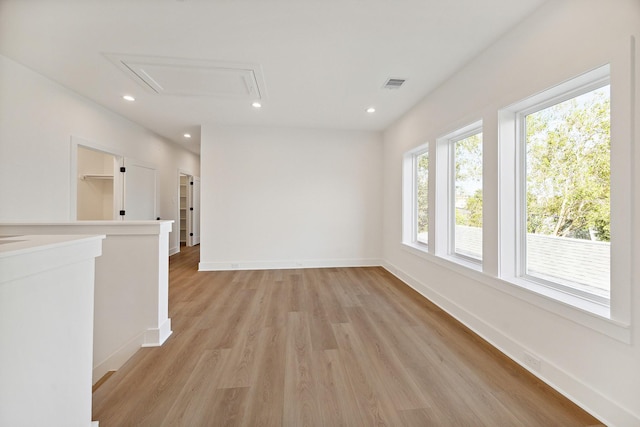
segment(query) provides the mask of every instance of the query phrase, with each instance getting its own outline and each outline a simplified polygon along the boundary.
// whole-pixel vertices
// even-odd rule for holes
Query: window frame
[[[611,264],[610,268],[611,298],[605,298],[559,283],[526,274],[526,143],[524,121],[526,115],[539,111],[604,86],[611,85],[611,98],[614,93],[610,65],[604,65],[527,98],[499,111],[499,214],[501,219],[499,227],[499,277],[510,283],[564,303],[587,311],[602,317],[625,319],[627,314],[622,310],[613,310],[614,281],[613,272],[614,256],[618,256],[621,248],[625,246],[625,239],[612,231],[612,241],[617,242],[611,245]],[[610,184],[612,213],[611,228],[616,230],[629,214],[622,213],[622,217],[613,215],[614,205],[614,183],[623,181],[626,174],[624,170],[617,171],[612,167]],[[613,101],[611,107],[611,152],[610,163],[614,162],[614,108]],[[615,149],[619,151],[617,143]]]
[[[437,199],[435,208],[437,213],[435,226],[439,230],[447,230],[439,236],[435,236],[437,246],[435,254],[477,270],[482,270],[483,258],[479,259],[456,252],[455,230],[456,222],[455,192],[456,188],[455,149],[457,143],[469,137],[483,132],[483,120],[478,120],[436,139],[437,160],[437,181],[436,185]],[[437,203],[442,200],[446,200],[446,203]],[[484,172],[482,178],[484,189]]]
[[[525,280],[533,282],[561,291],[606,307],[610,307],[610,299],[558,282],[527,273],[527,254],[528,250],[527,241],[527,191],[526,184],[527,180],[526,121],[527,116],[601,88],[611,84],[610,74],[602,75],[604,69],[600,71],[596,70],[592,71],[594,80],[576,87],[538,103],[536,103],[516,112],[517,145],[516,150],[517,161],[519,165],[519,172],[516,177],[518,181],[517,198],[519,216],[517,220],[520,246],[517,250],[516,268],[518,276]]]
[[[429,143],[425,143],[405,153],[403,160],[403,200],[402,229],[403,227],[402,239],[402,243],[423,252],[428,253],[430,245],[426,242],[418,240],[418,186],[417,182],[418,160],[419,156],[426,154],[429,158],[428,179],[428,210],[427,212],[429,229],[431,229],[431,177],[432,163],[429,151]],[[429,233],[428,240],[430,240],[432,233]]]
[[[627,43],[597,64],[588,64],[583,68],[593,70],[582,74],[563,75],[553,80],[562,82],[552,87],[553,81],[547,80],[549,89],[529,96],[523,91],[518,98],[510,99],[495,109],[485,109],[477,115],[483,119],[483,262],[481,271],[477,266],[446,255],[446,246],[441,245],[441,220],[448,217],[440,212],[448,186],[441,185],[444,166],[438,144],[424,145],[403,153],[402,176],[402,237],[401,246],[406,252],[427,262],[447,269],[506,295],[516,298],[626,344],[631,342],[632,289],[635,270],[633,249],[637,215],[634,209],[640,198],[635,192],[637,181],[633,164],[636,154],[634,147],[635,134],[634,127],[634,62],[632,43]],[[610,305],[605,306],[558,289],[520,278],[517,274],[515,253],[521,239],[516,231],[516,220],[519,215],[516,202],[516,175],[521,168],[516,161],[516,112],[532,105],[539,104],[553,95],[557,96],[590,82],[598,72],[610,76],[611,142],[610,160],[612,167],[610,179],[611,228],[610,293]],[[412,154],[420,151],[430,151],[429,202],[430,233],[428,247],[411,242],[413,174]],[[422,288],[423,284],[394,264],[387,262],[387,268],[416,289]]]

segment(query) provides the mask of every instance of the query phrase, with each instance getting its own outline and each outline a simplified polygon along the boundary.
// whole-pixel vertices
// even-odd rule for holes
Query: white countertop
[[[100,256],[102,252],[102,241],[106,238],[104,234],[84,235],[19,235],[7,236],[7,233],[2,233],[0,239],[0,286],[22,278],[39,274],[45,271],[59,268],[63,266],[77,263]]]
[[[98,220],[78,220],[76,221],[32,221],[28,222],[20,221],[8,221],[0,222],[0,226],[30,226],[59,225],[88,225],[93,226],[97,225],[104,226],[133,225],[156,225],[164,223],[174,223],[174,220]]]
[[[106,237],[103,235],[26,235],[8,236],[0,235],[0,258],[18,255],[36,251],[61,247],[93,240],[101,240]]]
[[[171,231],[174,220],[158,220],[124,221],[113,220],[111,221],[58,221],[26,222],[0,222],[0,235],[35,235],[39,234],[54,235],[92,235],[96,234],[117,235],[124,235],[153,234],[157,235]]]

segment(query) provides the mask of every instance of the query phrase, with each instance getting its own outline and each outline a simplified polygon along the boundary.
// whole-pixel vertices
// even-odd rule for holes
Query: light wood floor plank
[[[300,426],[310,426],[321,425],[321,417],[317,399],[318,395],[315,377],[316,373],[312,368],[312,353],[307,313],[297,312],[290,312],[288,317],[287,330],[287,347],[285,363],[285,395],[283,425]]]
[[[222,366],[229,356],[230,350],[227,349],[223,350],[204,350],[193,371],[167,413],[162,425],[167,427],[174,426],[188,426],[203,425],[204,420],[202,416],[207,413],[211,402],[211,396],[216,392],[218,380],[222,374]]]
[[[318,273],[318,270],[311,270],[303,276],[304,305],[310,310],[310,319],[309,326],[311,338],[312,349],[317,350],[336,349],[337,345],[328,317],[324,308],[320,294],[319,289],[323,287],[323,282]]]
[[[325,425],[352,426],[360,426],[365,427],[364,419],[357,410],[353,409],[358,407],[357,400],[353,388],[351,387],[345,365],[342,359],[340,350],[335,349],[322,351],[324,365],[324,369],[319,369],[323,374],[321,383],[327,393],[332,392],[333,396],[327,398],[336,400],[337,406],[336,414],[327,414],[335,405],[331,399],[329,405],[322,404],[322,412]]]
[[[140,426],[256,426],[275,427],[322,426],[447,426],[513,426],[536,427],[593,426],[601,423],[546,385],[380,267],[249,271],[197,272],[199,253],[197,248],[185,248],[170,259],[169,311],[174,333],[162,347],[140,349],[124,366],[108,378],[93,394],[93,417],[103,427]]]
[[[233,426],[240,426],[243,418],[249,392],[249,388],[229,388],[227,389],[219,389],[214,392],[212,401],[212,405],[206,413],[206,419],[201,423],[195,425],[210,426],[218,426],[222,427]]]
[[[287,334],[285,328],[268,327],[262,331],[256,357],[257,362],[256,369],[257,375],[254,386],[250,388],[243,425],[248,427],[257,426],[274,427],[282,425],[283,410],[284,406],[286,347]]]
[[[351,324],[344,323],[333,326],[335,331],[345,372],[350,382],[352,392],[355,396],[358,410],[365,424],[369,426],[394,426],[399,425],[396,412],[387,396],[387,392],[383,387],[377,372],[371,371],[369,366],[363,362],[364,349],[361,345]]]
[[[360,337],[360,344],[363,349],[361,353],[371,371],[375,372],[380,379],[380,386],[391,401],[395,409],[400,410],[424,408],[432,406],[429,401],[418,388],[408,372],[392,350],[392,346],[389,340],[379,334],[369,319],[364,309],[360,307],[348,308],[348,312],[354,332],[355,339]]]

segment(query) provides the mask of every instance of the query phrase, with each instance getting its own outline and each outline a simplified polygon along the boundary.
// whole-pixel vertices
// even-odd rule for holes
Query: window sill
[[[535,293],[574,307],[601,317],[610,321],[610,307],[581,297],[570,293],[528,280],[521,278],[509,278],[504,281]]]
[[[533,282],[517,278],[507,280],[489,275],[481,271],[481,266],[455,259],[445,258],[427,252],[427,248],[420,245],[402,242],[402,246],[404,250],[429,262],[447,269],[487,286],[512,296],[547,311],[555,314],[627,344],[631,343],[631,332],[630,325],[611,318],[609,307]]]
[[[452,264],[457,264],[466,270],[463,271],[457,271],[463,274],[468,270],[473,270],[479,273],[483,271],[481,262],[475,263],[464,258],[453,255],[442,256],[429,254],[427,246],[416,243],[409,243],[403,242],[404,249],[413,254],[430,261],[435,261],[440,264],[445,263],[444,265],[448,267],[453,268]],[[477,279],[475,276],[471,278]]]
[[[428,246],[424,244],[421,244],[413,242],[409,243],[407,242],[403,242],[403,247],[415,255],[422,257],[426,259],[431,256],[428,251]]]

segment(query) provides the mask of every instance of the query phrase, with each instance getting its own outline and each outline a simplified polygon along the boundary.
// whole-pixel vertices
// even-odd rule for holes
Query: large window
[[[453,270],[627,342],[630,336],[627,326],[631,315],[630,295],[633,258],[631,251],[633,234],[632,207],[635,202],[632,168],[632,128],[626,125],[631,121],[633,100],[627,68],[604,65],[499,110],[496,122],[487,118],[460,128],[436,140],[431,147],[426,144],[406,152],[403,159],[403,191],[402,242],[406,250],[430,262]],[[609,320],[600,323],[598,316]]]
[[[525,165],[522,178],[524,184],[522,229],[524,246],[522,256],[523,274],[527,277],[565,287],[594,299],[609,298],[610,278],[610,106],[609,85],[594,88],[587,86],[585,92],[549,106],[536,107],[520,115],[523,147],[521,151]],[[596,82],[594,86],[599,86],[604,82]]]
[[[610,312],[612,216],[611,189],[612,176],[611,165],[612,152],[609,66],[604,66],[526,99],[500,112],[500,276],[517,284],[554,298],[608,317]],[[623,175],[622,167],[617,179]]]
[[[429,239],[429,159],[429,145],[425,144],[405,154],[403,162],[403,241],[404,243],[426,251]]]
[[[428,204],[429,190],[428,180],[429,174],[429,161],[428,150],[415,155],[414,159],[415,163],[415,172],[416,192],[415,207],[416,229],[416,241],[424,244],[428,244],[429,221],[429,202]]]
[[[463,127],[437,139],[436,156],[436,179],[435,226],[437,233],[434,239],[436,246],[434,251],[437,256],[480,270],[483,250],[483,145],[482,122],[480,121]]]
[[[454,226],[451,231],[451,250],[453,254],[467,258],[474,261],[481,261],[482,257],[482,133],[475,128],[471,133],[450,141],[452,183],[451,190],[453,194],[451,201],[450,211],[452,215],[451,222]]]

